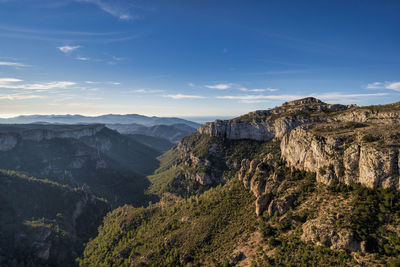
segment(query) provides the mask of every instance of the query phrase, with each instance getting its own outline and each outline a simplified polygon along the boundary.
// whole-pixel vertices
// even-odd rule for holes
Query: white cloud
[[[84,61],[88,61],[91,59],[89,57],[85,57],[79,56],[75,58],[78,60]]]
[[[138,90],[133,90],[133,92],[138,93],[160,93],[165,92],[165,90],[153,89],[136,89]]]
[[[0,61],[0,66],[4,66],[17,67],[26,67],[27,65],[21,63],[15,62]]]
[[[204,98],[203,96],[193,95],[176,94],[171,94],[167,95],[163,95],[163,97],[165,97],[175,99],[200,99]]]
[[[118,85],[122,84],[120,82],[112,81],[100,82],[102,81],[85,81],[86,84],[109,84],[114,85]]]
[[[211,89],[224,90],[228,89],[232,87],[232,84],[226,84],[220,83],[222,84],[210,85],[205,85],[205,87]]]
[[[385,89],[397,91],[400,91],[400,82],[392,82],[387,81],[383,82],[375,82],[367,85],[366,88],[371,89]]]
[[[189,81],[188,86],[193,87],[197,86],[193,83],[191,82],[190,82]]]
[[[0,84],[10,83],[19,82],[24,81],[19,79],[13,78],[0,78]]]
[[[63,81],[53,81],[55,82],[40,83],[28,84],[20,83],[24,81],[23,80],[12,78],[0,78],[0,88],[12,89],[16,89],[37,90],[46,90],[58,88],[63,89],[64,89],[77,84],[75,82]]]
[[[90,81],[85,81],[86,84],[99,84],[102,82]]]
[[[275,88],[256,89],[250,89],[244,88],[240,88],[241,91],[248,92],[274,92],[279,90]]]
[[[76,1],[82,2],[86,2],[96,4],[99,8],[108,13],[122,20],[129,20],[134,19],[139,17],[137,16],[132,16],[129,11],[127,6],[121,3],[121,1],[98,0],[78,0]]]
[[[65,45],[65,46],[56,47],[60,50],[60,51],[66,54],[71,52],[77,49],[81,48],[81,46],[80,45],[74,46]]]

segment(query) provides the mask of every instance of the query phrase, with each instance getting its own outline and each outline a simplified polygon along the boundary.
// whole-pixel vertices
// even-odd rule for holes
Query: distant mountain
[[[163,138],[171,142],[176,143],[184,137],[189,135],[196,131],[196,128],[195,128],[183,123],[167,125],[156,125],[148,127],[142,125],[134,124],[107,124],[108,128],[116,130],[123,134],[138,134],[159,137]]]
[[[100,124],[88,125],[35,125],[31,124],[21,125],[8,125],[0,125],[0,168],[20,171],[38,177],[46,178],[56,182],[74,187],[80,187],[86,184],[96,196],[105,198],[113,207],[129,203],[136,205],[144,205],[151,199],[143,194],[149,183],[145,175],[151,174],[158,166],[157,156],[162,152],[126,136],[120,134],[116,131],[111,130]]]
[[[72,115],[66,114],[68,115],[23,115],[11,118],[0,118],[0,123],[9,124],[20,124],[35,123],[39,122],[39,124],[51,123],[72,124],[91,124],[95,123],[110,124],[140,124],[146,126],[162,125],[185,124],[190,126],[194,128],[199,128],[200,124],[187,120],[174,117],[156,117],[154,116],[150,117],[142,115],[134,114],[128,114],[124,115],[116,114],[110,114],[98,116],[94,116]]]

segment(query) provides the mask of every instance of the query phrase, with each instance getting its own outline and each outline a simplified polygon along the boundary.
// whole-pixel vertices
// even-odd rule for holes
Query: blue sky
[[[383,0],[311,1],[294,0],[264,1],[126,0],[0,0],[0,118],[22,114],[79,114],[94,115],[112,113],[133,113],[162,116],[236,116],[253,110],[270,108],[287,101],[307,96],[314,96],[330,103],[382,104],[400,101],[400,1]]]

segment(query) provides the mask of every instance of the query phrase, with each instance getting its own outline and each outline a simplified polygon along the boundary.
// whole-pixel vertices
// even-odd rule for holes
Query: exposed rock
[[[92,136],[106,127],[103,125],[86,125],[84,126],[76,126],[69,129],[58,130],[44,129],[39,127],[30,129],[21,129],[17,127],[14,130],[12,126],[10,126],[6,133],[0,133],[0,151],[8,151],[14,148],[18,144],[19,140],[26,140],[39,142],[43,140],[48,140],[56,138],[75,138],[77,139],[88,136]],[[42,125],[41,127],[46,127]]]
[[[365,133],[360,131],[353,131],[350,135],[348,132],[335,134],[332,134],[333,130],[327,133],[321,133],[308,127],[299,127],[288,134],[282,139],[281,146],[282,157],[289,165],[298,168],[317,173],[317,181],[327,184],[333,179],[339,180],[346,183],[357,182],[371,188],[381,187],[388,188],[398,188],[399,184],[399,146],[372,143],[368,143],[357,137]],[[370,131],[383,131],[378,126],[374,126]]]
[[[92,136],[106,127],[103,125],[89,125],[87,126],[83,126],[77,129],[74,128],[70,130],[64,130],[58,131],[60,130],[40,129],[34,129],[23,131],[20,134],[22,140],[28,140],[37,141],[48,140],[56,138],[73,138],[77,139],[88,136]]]
[[[218,137],[222,137],[233,140],[248,139],[260,141],[268,141],[277,138],[281,138],[287,133],[293,129],[301,125],[317,122],[327,121],[326,112],[344,109],[348,109],[348,106],[340,105],[330,105],[314,98],[310,97],[285,103],[280,107],[263,111],[256,111],[235,119],[226,121],[218,120],[205,124],[198,129],[199,133]],[[313,112],[322,112],[320,115],[311,117],[307,114]]]
[[[275,199],[271,201],[268,207],[268,214],[269,216],[273,216],[276,214],[279,216],[284,214],[285,213],[292,207],[294,202],[296,199],[297,198],[293,195],[288,195],[286,196],[281,198]]]
[[[16,136],[11,134],[0,134],[0,151],[7,151],[13,149],[16,145],[18,141],[18,140]]]
[[[302,226],[303,233],[301,237],[302,241],[311,245],[316,245],[330,248],[334,250],[357,251],[361,251],[361,244],[355,238],[354,234],[350,228],[346,227],[338,229],[335,224],[335,219],[331,216],[321,216],[317,218],[306,222]]]
[[[263,215],[262,214],[265,210],[271,200],[272,196],[273,195],[268,193],[258,197],[255,203],[256,205],[256,212],[257,216]]]
[[[281,180],[277,174],[278,173],[273,172],[273,168],[275,163],[271,154],[267,154],[264,160],[254,160],[250,161],[247,159],[242,160],[241,164],[241,168],[238,172],[238,177],[245,187],[250,190],[257,199],[255,203],[256,207],[256,213],[259,217],[267,208],[273,197],[274,192],[278,189]]]

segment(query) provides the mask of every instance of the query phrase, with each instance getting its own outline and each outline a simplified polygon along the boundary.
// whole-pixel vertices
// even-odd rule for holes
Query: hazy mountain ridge
[[[164,125],[181,124],[185,124],[195,128],[199,127],[200,125],[194,122],[187,120],[174,117],[158,117],[154,116],[150,117],[142,115],[136,114],[128,114],[124,115],[120,114],[110,114],[98,116],[94,116],[72,115],[69,114],[65,115],[23,115],[11,118],[0,118],[0,123],[15,124],[25,124],[38,122],[45,123],[73,124],[92,124],[96,123],[105,124],[139,124],[145,126]]]

